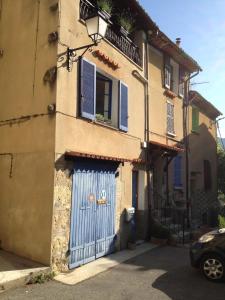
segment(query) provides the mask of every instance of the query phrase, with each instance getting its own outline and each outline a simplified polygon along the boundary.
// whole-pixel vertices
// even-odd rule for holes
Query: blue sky
[[[194,78],[194,82],[209,82],[208,84],[194,85],[193,88],[200,92],[205,98],[211,102],[225,115],[225,27],[225,0],[190,0],[186,1],[176,0],[139,0],[142,5],[163,32],[169,36],[174,41],[179,36],[182,40],[181,47],[197,61],[203,70],[198,77]],[[223,138],[225,136],[225,119],[219,122]]]

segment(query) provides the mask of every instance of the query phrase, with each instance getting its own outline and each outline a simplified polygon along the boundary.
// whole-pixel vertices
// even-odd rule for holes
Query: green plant
[[[154,222],[151,227],[151,236],[155,238],[164,239],[169,239],[170,237],[170,233],[169,229],[165,227],[158,223]]]
[[[96,120],[104,122],[105,120],[104,115],[100,114],[96,114]]]
[[[118,24],[124,28],[127,32],[131,33],[134,29],[135,24],[135,20],[130,11],[124,11],[117,16],[117,20]]]
[[[53,280],[54,276],[55,278],[55,273],[53,272],[49,272],[51,273],[41,273],[34,276],[31,276],[27,284],[42,284],[46,282],[47,281]]]
[[[96,114],[96,120],[102,122],[106,123],[110,125],[111,124],[111,120],[105,117],[101,114]]]
[[[113,4],[111,0],[97,0],[97,4],[98,8],[102,10],[108,12],[106,13],[111,14],[113,8]]]
[[[224,217],[220,215],[218,217],[219,229],[225,228],[225,217]]]

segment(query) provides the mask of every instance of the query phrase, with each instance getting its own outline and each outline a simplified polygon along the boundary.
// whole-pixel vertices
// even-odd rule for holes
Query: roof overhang
[[[181,65],[188,71],[191,73],[202,71],[202,69],[194,59],[190,56],[180,47],[179,47],[172,41],[162,32],[159,30],[155,35],[154,34],[150,40],[150,43],[157,48],[168,54],[170,56],[177,62]]]
[[[150,147],[150,151],[153,150],[159,149],[163,151],[168,152],[169,155],[173,155],[175,156],[179,153],[183,153],[184,151],[184,149],[182,145],[181,144],[176,146],[172,146],[153,141],[150,141],[149,143]]]
[[[196,91],[190,91],[189,94],[189,101],[190,105],[195,105],[209,117],[214,120],[222,114],[214,105],[204,98],[201,94]]]
[[[149,41],[152,45],[166,53],[175,59],[178,63],[182,65],[191,73],[202,71],[202,69],[197,62],[175,43],[165,34],[161,31],[157,25],[151,18],[149,15],[137,0],[129,0],[129,7],[132,7],[137,13],[140,17],[138,21],[140,25],[145,32],[152,31],[152,35],[150,37]]]
[[[90,159],[101,160],[116,162],[120,163],[125,162],[135,163],[139,164],[143,164],[146,162],[143,160],[138,158],[136,159],[129,159],[125,158],[108,156],[91,153],[78,152],[74,151],[69,151],[65,152],[65,158],[69,159],[78,158],[78,157]]]

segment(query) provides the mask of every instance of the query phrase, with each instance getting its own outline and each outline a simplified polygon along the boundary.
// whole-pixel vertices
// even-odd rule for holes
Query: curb
[[[30,280],[40,274],[47,274],[51,272],[51,268],[49,267],[40,267],[42,268],[37,268],[37,270],[32,270],[30,273],[20,277],[20,278],[15,279],[4,282],[0,284],[0,294],[12,288],[17,288],[25,285],[29,283]]]

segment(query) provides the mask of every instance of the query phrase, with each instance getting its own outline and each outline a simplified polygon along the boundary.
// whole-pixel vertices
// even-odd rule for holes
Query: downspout
[[[150,142],[149,135],[149,131],[150,133],[149,126],[149,80],[148,63],[149,59],[148,58],[148,43],[146,38],[144,42],[145,55],[144,59],[145,67],[145,72],[144,76],[141,74],[136,70],[132,71],[133,76],[134,76],[144,84],[145,90],[144,88],[145,108],[145,116],[144,125],[145,123],[144,136],[145,140],[147,143],[147,147],[145,153],[146,163],[146,167],[147,187],[147,196],[148,204],[149,218],[151,215],[151,191],[150,170],[150,163],[149,142]],[[149,219],[149,228],[150,226],[150,217]]]
[[[186,173],[185,171],[186,191],[186,199],[187,219],[187,224],[189,228],[190,226],[190,209],[189,190],[189,145],[188,128],[188,124],[189,120],[188,116],[189,98],[189,88],[190,80],[197,76],[199,74],[200,70],[198,70],[198,71],[188,78],[185,83],[186,83],[184,100],[183,109],[183,133],[184,137],[185,153],[185,167]]]

